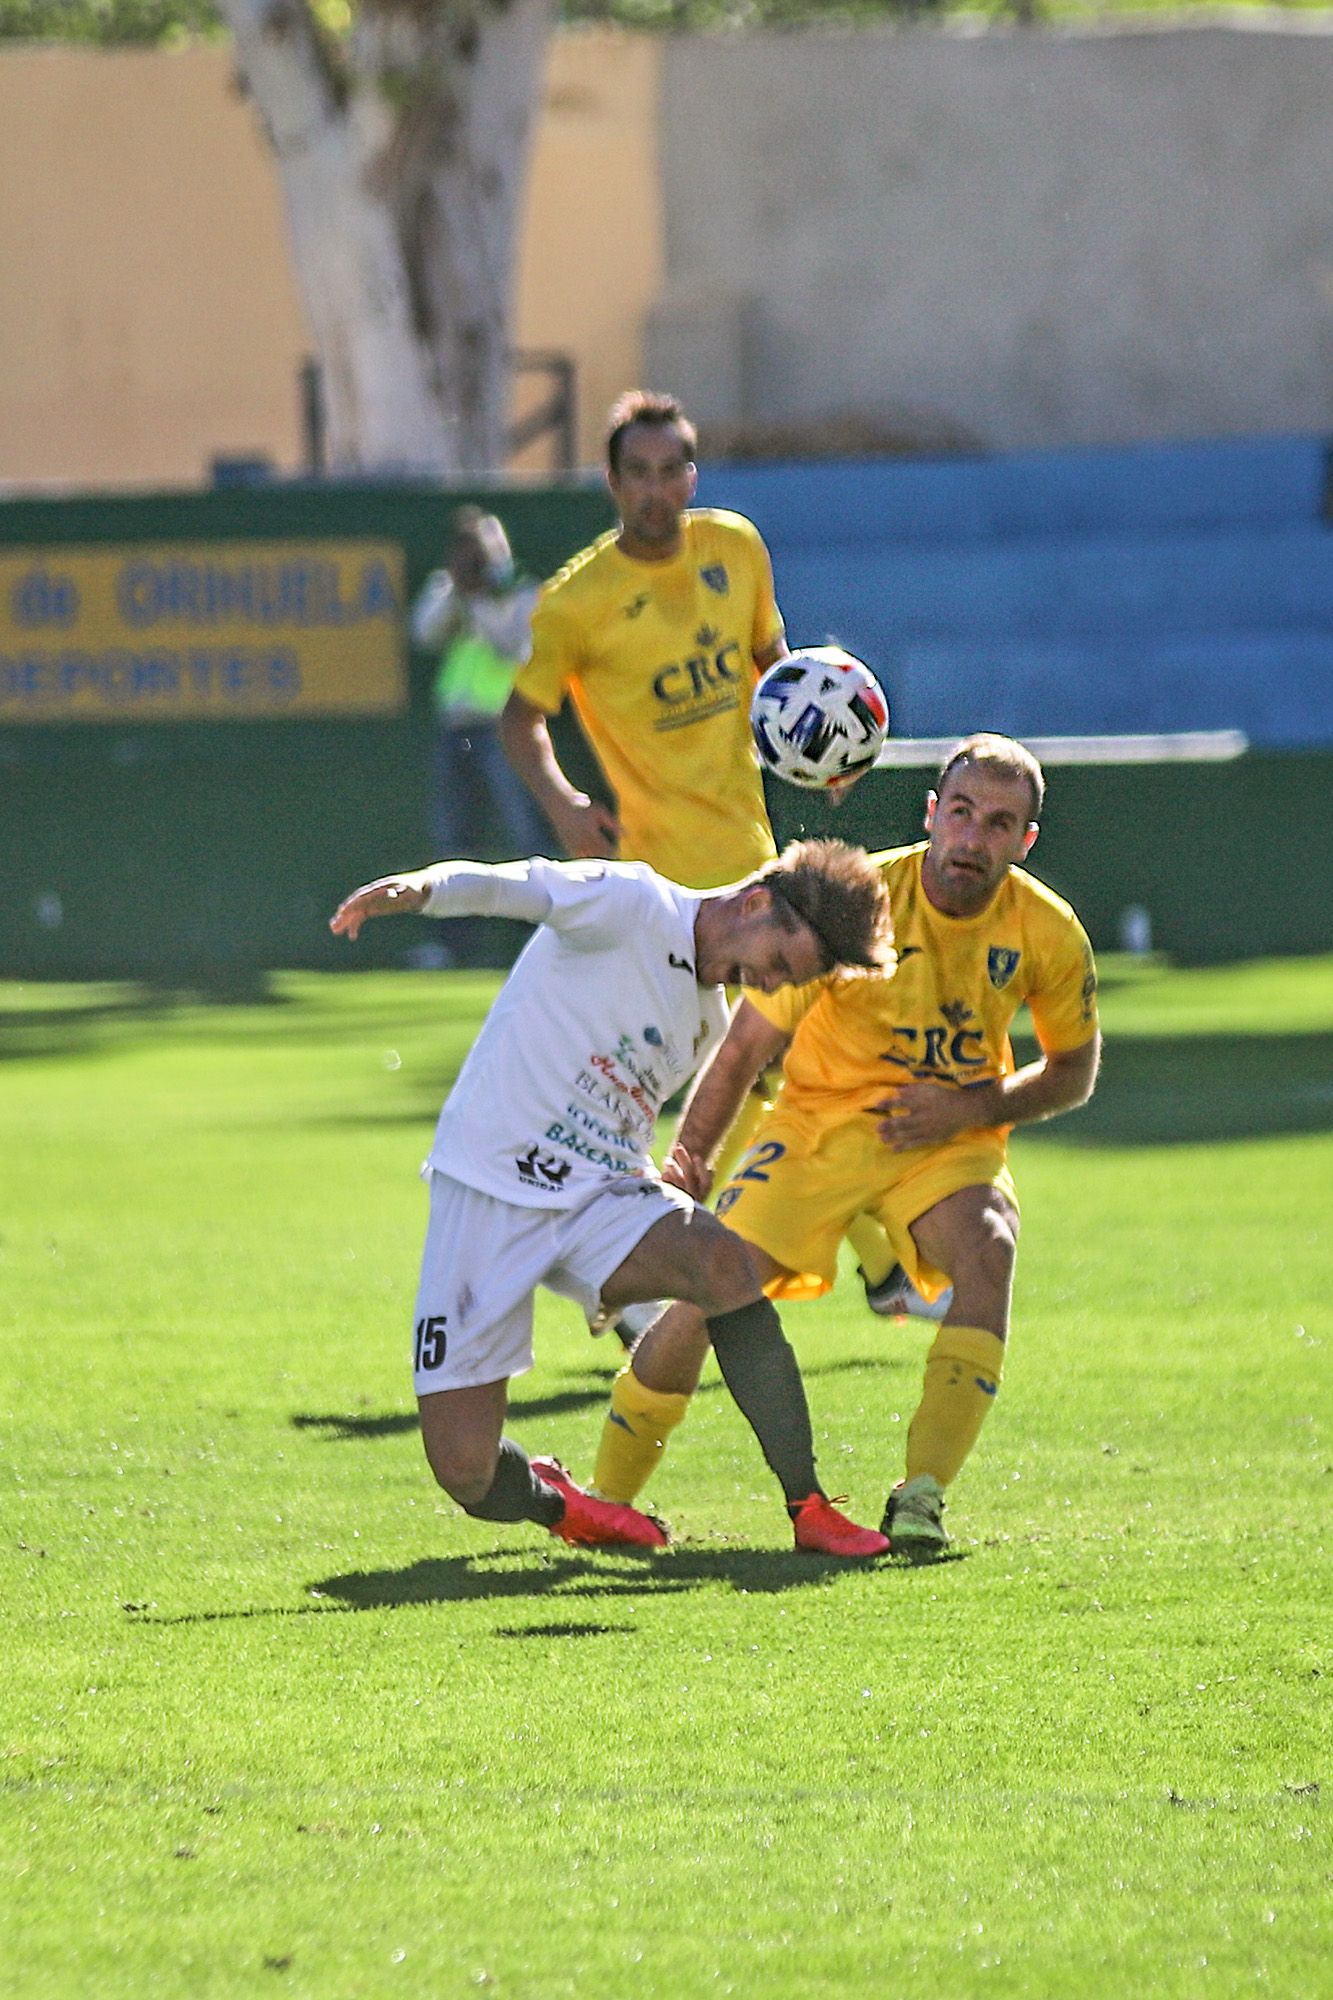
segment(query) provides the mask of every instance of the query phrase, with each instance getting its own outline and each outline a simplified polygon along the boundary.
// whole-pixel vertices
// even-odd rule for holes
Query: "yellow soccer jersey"
[[[1040,1047],[1049,1055],[1088,1043],[1097,1030],[1095,964],[1087,936],[1070,906],[1024,870],[1012,868],[986,910],[972,918],[952,919],[932,907],[921,882],[924,843],[877,856],[889,886],[898,963],[889,977],[832,977],[767,995],[747,990],[746,997],[768,1020],[794,1034],[785,1064],[781,1103],[828,1126],[860,1114],[898,1085],[918,1079],[964,1088],[1014,1071],[1008,1028],[1022,1003],[1028,1003]]]
[[[703,890],[742,878],[775,853],[748,721],[756,658],[783,638],[767,552],[756,528],[739,514],[699,509],[685,515],[681,552],[667,562],[644,562],[623,555],[611,531],[578,556],[543,589],[534,615],[531,656],[514,683],[519,694],[548,714],[558,711],[566,691],[613,789],[623,830],[621,858],[645,861],[676,883]]]

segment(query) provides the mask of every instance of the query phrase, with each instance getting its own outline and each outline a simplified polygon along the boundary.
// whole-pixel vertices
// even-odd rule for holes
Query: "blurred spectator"
[[[509,859],[541,852],[551,838],[535,802],[510,767],[499,742],[498,721],[517,671],[530,652],[531,618],[539,587],[516,571],[506,531],[498,518],[470,505],[454,512],[445,566],[430,575],[410,614],[413,644],[439,657],[433,685],[434,733],[431,778],[430,821],[434,858]]]

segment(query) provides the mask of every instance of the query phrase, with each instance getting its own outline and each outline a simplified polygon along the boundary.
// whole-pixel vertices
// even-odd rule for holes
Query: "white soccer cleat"
[[[952,1301],[953,1293],[951,1286],[934,1301],[927,1301],[912,1283],[901,1264],[896,1264],[878,1284],[872,1285],[860,1270],[867,1305],[872,1312],[881,1317],[910,1317],[939,1322],[944,1318]]]

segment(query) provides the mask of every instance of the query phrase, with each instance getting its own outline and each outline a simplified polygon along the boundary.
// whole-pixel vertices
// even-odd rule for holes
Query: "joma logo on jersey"
[[[715,652],[693,655],[683,661],[670,663],[658,671],[653,680],[653,691],[658,700],[669,707],[677,707],[734,688],[740,679],[738,643],[729,640]]]

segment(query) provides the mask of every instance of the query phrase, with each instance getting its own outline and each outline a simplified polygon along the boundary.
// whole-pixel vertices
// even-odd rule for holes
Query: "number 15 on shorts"
[[[440,1315],[419,1319],[416,1324],[415,1333],[414,1366],[417,1371],[428,1371],[441,1367],[446,1355],[446,1316]]]

